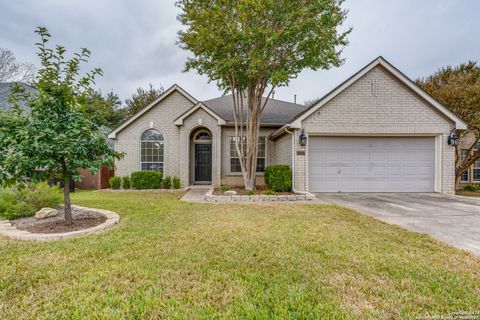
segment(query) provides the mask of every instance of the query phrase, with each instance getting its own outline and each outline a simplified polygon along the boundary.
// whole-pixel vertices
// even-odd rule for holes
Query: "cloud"
[[[20,61],[30,61],[37,63],[34,45],[37,38],[32,31],[38,26],[46,26],[51,33],[53,42],[65,45],[70,52],[86,47],[93,51],[89,67],[101,67],[106,75],[96,83],[104,91],[114,90],[125,100],[138,86],[147,86],[149,82],[157,86],[162,85],[166,88],[176,82],[199,99],[207,99],[220,94],[214,83],[207,84],[207,79],[193,72],[182,73],[183,65],[188,54],[176,46],[177,32],[181,27],[176,18],[178,11],[173,1],[143,0],[131,1],[99,0],[19,0],[15,1],[3,1],[0,5],[0,47],[6,47],[12,50]],[[380,54],[410,77],[415,78],[426,75],[445,65],[453,65],[469,60],[480,60],[480,42],[474,40],[475,34],[480,28],[480,21],[476,14],[480,9],[480,2],[474,0],[466,1],[430,0],[421,1],[411,0],[347,0],[343,6],[349,10],[346,26],[353,27],[349,44],[344,51],[345,64],[333,70],[305,71],[287,87],[276,90],[276,97],[291,101],[296,93],[299,102],[320,97]]]

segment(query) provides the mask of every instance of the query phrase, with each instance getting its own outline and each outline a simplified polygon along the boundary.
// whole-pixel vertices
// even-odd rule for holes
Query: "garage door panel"
[[[310,137],[309,142],[309,179],[310,191],[315,192],[434,192],[435,141],[433,137]]]

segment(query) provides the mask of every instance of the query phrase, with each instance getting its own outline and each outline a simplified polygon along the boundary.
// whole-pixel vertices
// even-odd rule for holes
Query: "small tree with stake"
[[[3,155],[0,159],[0,178],[7,179],[37,178],[37,169],[42,169],[44,178],[54,178],[63,181],[64,187],[65,222],[70,225],[72,221],[69,187],[71,181],[79,178],[76,168],[86,168],[96,173],[104,164],[112,167],[115,159],[119,159],[122,155],[110,149],[104,136],[93,119],[83,111],[92,91],[91,87],[96,76],[102,75],[102,71],[97,68],[80,77],[80,66],[88,60],[91,51],[83,48],[70,59],[65,58],[66,49],[58,45],[53,49],[46,47],[51,36],[46,28],[40,27],[35,31],[42,39],[36,44],[41,65],[34,84],[37,91],[33,94],[27,94],[19,89],[14,91],[12,98],[13,103],[19,99],[25,99],[30,110],[25,113],[17,105],[13,111],[0,116],[0,148]]]

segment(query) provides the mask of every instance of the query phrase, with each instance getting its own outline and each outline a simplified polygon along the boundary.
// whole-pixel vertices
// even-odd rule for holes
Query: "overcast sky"
[[[101,67],[106,75],[96,83],[103,92],[112,90],[125,100],[138,86],[147,87],[149,83],[167,88],[176,82],[199,100],[209,99],[220,94],[215,84],[193,72],[182,73],[183,67],[187,54],[176,45],[177,31],[181,28],[176,19],[178,11],[173,1],[152,0],[0,0],[0,47],[12,50],[19,60],[38,63],[34,46],[37,39],[33,32],[37,26],[46,26],[54,38],[51,42],[65,45],[70,52],[84,46],[92,50],[91,65]],[[379,55],[383,56],[412,79],[432,73],[440,67],[448,65],[455,65],[468,60],[480,60],[480,42],[478,36],[480,29],[480,0],[347,0],[343,6],[350,11],[345,26],[354,28],[349,37],[350,43],[343,53],[344,65],[332,70],[305,71],[287,87],[276,89],[276,98],[292,101],[295,93],[299,102],[320,97]]]

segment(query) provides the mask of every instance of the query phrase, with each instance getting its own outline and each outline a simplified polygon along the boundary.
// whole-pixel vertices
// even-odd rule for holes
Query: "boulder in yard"
[[[233,195],[237,195],[237,192],[233,190],[227,190],[229,191],[225,191],[224,194],[225,195],[231,195],[229,196]]]
[[[60,213],[57,209],[49,208],[42,208],[42,209],[37,212],[36,211],[35,218],[38,219],[38,220],[56,216],[60,214]]]

